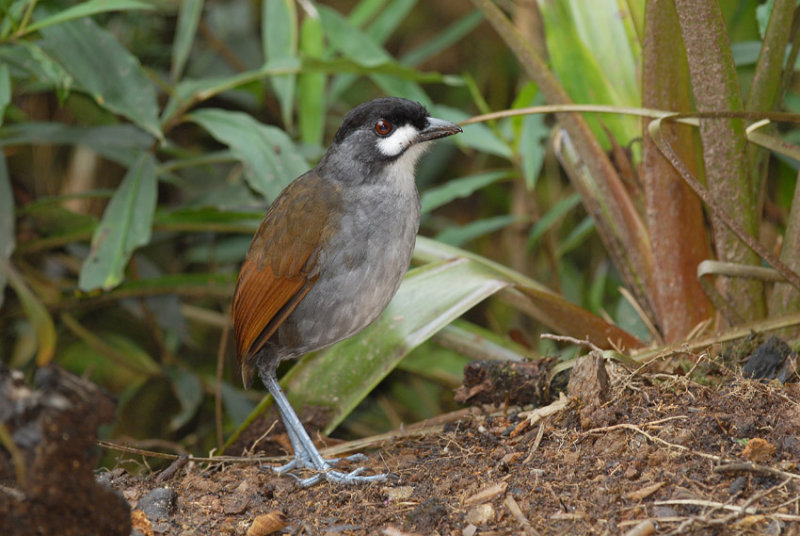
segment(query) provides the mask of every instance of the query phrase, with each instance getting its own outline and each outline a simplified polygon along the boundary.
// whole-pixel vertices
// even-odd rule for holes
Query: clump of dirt
[[[623,534],[637,527],[641,534],[800,534],[800,386],[731,378],[724,387],[701,386],[683,377],[639,376],[616,377],[606,403],[588,406],[576,397],[545,410],[515,411],[492,407],[473,408],[404,430],[378,444],[365,463],[371,472],[391,472],[391,481],[359,487],[343,487],[322,483],[307,489],[297,487],[292,478],[276,476],[254,464],[221,463],[210,465],[190,462],[169,481],[156,483],[157,475],[133,476],[118,470],[107,479],[136,508],[152,489],[168,486],[175,494],[174,506],[166,517],[153,522],[157,534],[240,535],[269,534],[248,529],[255,519],[281,518],[276,534],[388,534],[403,535],[545,534]],[[147,523],[138,529],[147,534]]]
[[[96,446],[97,427],[114,419],[114,402],[94,384],[54,367],[37,370],[34,390],[25,384],[20,373],[10,371],[0,362],[0,422],[5,436],[0,444],[0,534],[22,536],[47,534],[72,535],[98,534],[127,536],[131,530],[130,508],[125,500],[112,489],[97,483],[94,472],[102,451]]]

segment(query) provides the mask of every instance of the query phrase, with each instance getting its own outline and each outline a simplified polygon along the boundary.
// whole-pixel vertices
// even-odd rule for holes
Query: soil
[[[715,386],[700,385],[681,375],[621,373],[612,369],[606,400],[563,397],[544,409],[523,411],[513,407],[484,406],[469,408],[356,447],[366,452],[368,473],[391,472],[390,481],[346,488],[325,482],[301,489],[292,478],[276,476],[253,463],[205,463],[185,460],[164,474],[133,475],[120,468],[103,474],[100,479],[117,491],[130,503],[133,528],[144,535],[236,535],[261,536],[268,534],[358,535],[623,534],[800,534],[800,384],[763,383],[731,374]],[[58,534],[98,534],[87,525],[75,531],[61,524]],[[0,488],[0,500],[9,495]]]

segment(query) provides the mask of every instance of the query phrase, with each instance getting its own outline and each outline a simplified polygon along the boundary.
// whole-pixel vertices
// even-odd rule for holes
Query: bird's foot
[[[368,458],[363,454],[358,453],[346,457],[321,460],[322,463],[314,463],[310,456],[299,455],[286,464],[276,467],[262,467],[280,475],[288,475],[295,479],[301,487],[308,487],[324,479],[332,483],[348,485],[385,481],[389,474],[361,475],[365,468],[359,467],[350,472],[344,472],[332,469],[342,460],[351,461],[363,461]],[[291,472],[297,469],[309,469],[317,472],[310,477],[302,478]]]

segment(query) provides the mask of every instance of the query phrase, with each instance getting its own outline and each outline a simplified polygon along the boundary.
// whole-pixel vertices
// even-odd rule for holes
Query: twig
[[[718,466],[714,468],[714,472],[725,472],[746,471],[772,475],[793,479],[800,479],[800,475],[779,470],[768,466],[747,462],[736,462]]]
[[[547,339],[556,341],[561,342],[565,342],[580,346],[583,346],[595,351],[600,352],[602,355],[603,350],[587,339],[578,339],[574,337],[564,335],[560,335],[548,333],[540,334],[540,339]]]
[[[713,460],[718,462],[722,462],[722,458],[718,456],[694,450],[682,445],[672,443],[652,435],[646,432],[637,426],[627,423],[620,424],[607,427],[595,428],[587,431],[585,434],[600,433],[611,431],[618,429],[627,429],[638,433],[650,440],[678,450],[684,451],[697,456]],[[663,419],[646,423],[642,426],[651,426],[674,419],[688,419],[688,416],[674,416]]]

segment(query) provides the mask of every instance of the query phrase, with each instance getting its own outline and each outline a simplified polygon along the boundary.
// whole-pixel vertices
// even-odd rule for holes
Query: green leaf
[[[624,348],[640,348],[643,343],[623,330],[614,325],[566,300],[543,285],[532,279],[507,267],[479,255],[418,235],[414,255],[416,262],[436,262],[441,260],[462,257],[483,265],[498,277],[514,285],[516,291],[500,294],[503,298],[508,297],[509,303],[556,332],[591,341],[601,348],[609,348],[609,340]]]
[[[8,264],[15,247],[15,222],[14,199],[4,154],[0,150],[0,263]],[[2,306],[7,279],[6,271],[0,267],[0,306]]]
[[[383,44],[402,22],[406,20],[409,13],[417,3],[417,0],[393,0],[372,22],[365,33],[377,43]]]
[[[325,433],[336,427],[352,410],[399,362],[409,352],[470,308],[509,284],[496,278],[480,266],[465,259],[455,259],[447,261],[434,263],[410,271],[392,302],[376,321],[357,336],[303,359],[289,373],[284,382],[295,406],[312,405],[332,408],[333,414]]]
[[[125,268],[133,252],[136,248],[149,242],[157,198],[157,180],[154,158],[148,153],[143,153],[135,164],[129,170],[106,208],[102,219],[92,238],[90,254],[83,264],[79,279],[80,290],[88,291],[99,288],[108,290],[118,285],[123,279]]]
[[[538,0],[545,27],[559,30],[546,32],[547,47],[554,70],[573,102],[627,106],[639,106],[641,101],[636,70],[636,55],[623,24],[619,19],[617,0],[599,0],[591,2],[552,2]],[[595,136],[606,151],[611,147],[600,121],[607,127],[620,145],[627,146],[633,139],[641,136],[641,121],[633,117],[617,115],[604,115],[601,120],[594,114],[584,114]]]
[[[40,366],[46,366],[51,362],[56,346],[56,333],[53,321],[47,309],[38,297],[28,286],[23,279],[10,263],[0,256],[0,277],[6,277],[10,286],[15,292],[30,323],[35,331],[38,348],[35,362]]]
[[[63,101],[69,89],[75,84],[69,73],[43,49],[34,43],[26,41],[20,41],[15,44],[5,44],[0,47],[0,61],[29,74],[35,84],[43,83],[52,85],[59,97],[59,101]],[[17,78],[18,83],[22,82],[22,77],[18,73]]]
[[[580,204],[581,199],[579,194],[575,193],[559,201],[547,212],[539,219],[530,231],[527,244],[528,252],[532,249],[543,235],[568,212]]]
[[[278,61],[297,58],[297,14],[294,0],[264,0],[262,4],[262,43],[264,55],[267,61]],[[271,76],[270,82],[280,103],[283,122],[289,129],[292,123],[292,116],[296,79],[294,75]]]
[[[204,4],[204,0],[183,0],[180,5],[178,16],[174,41],[172,51],[172,60],[170,72],[170,79],[174,82],[179,79],[183,71],[189,56],[203,10]]]
[[[291,181],[309,169],[308,164],[298,152],[285,132],[275,127],[261,124],[247,114],[215,109],[202,109],[189,114],[188,119],[199,124],[220,142],[228,145],[236,156],[244,165],[248,182],[252,188],[270,200],[274,199]]]
[[[175,87],[166,106],[163,111],[161,121],[165,124],[177,120],[182,113],[195,104],[211,98],[226,91],[272,76],[299,72],[301,67],[300,60],[293,58],[272,62],[268,62],[257,69],[227,76],[219,76],[197,79],[183,80]]]
[[[112,112],[124,116],[159,139],[163,137],[159,124],[155,89],[143,70],[138,59],[122,46],[112,34],[101,28],[89,18],[43,27],[44,47],[73,78],[76,86],[87,92],[98,105]]]
[[[181,405],[181,411],[172,417],[169,426],[173,431],[179,429],[189,421],[197,412],[203,399],[203,389],[202,384],[196,375],[184,369],[175,367],[172,367],[165,370],[166,375],[169,379],[172,390]]]
[[[101,156],[129,168],[134,163],[141,153],[151,147],[154,141],[152,136],[131,124],[105,125],[90,127],[69,126],[61,123],[25,122],[0,127],[0,146],[37,145],[86,145]]]
[[[373,67],[387,63],[394,63],[393,58],[377,43],[368,35],[350,23],[347,19],[331,8],[324,6],[317,6],[330,44],[335,50],[364,67]],[[385,93],[418,101],[427,106],[431,104],[429,97],[416,83],[406,80],[382,74],[372,74],[371,78]],[[332,100],[351,83],[346,80],[339,88],[335,82],[330,92]]]
[[[443,30],[437,33],[432,39],[413,49],[400,58],[400,63],[406,65],[415,66],[420,64],[441,52],[449,48],[462,39],[474,29],[484,20],[481,12],[476,10],[463,17]]]
[[[481,219],[476,220],[461,226],[452,226],[447,228],[438,235],[436,239],[444,243],[455,246],[460,246],[467,242],[494,232],[500,230],[517,221],[521,221],[520,217],[515,215],[502,215],[489,218]]]
[[[6,108],[11,100],[11,80],[8,66],[4,64],[0,64],[0,125],[2,125]]]
[[[253,410],[255,405],[248,396],[245,395],[243,391],[234,387],[227,382],[222,381],[220,387],[223,404],[227,413],[232,421],[236,423],[243,422]]]
[[[464,132],[453,138],[455,143],[460,146],[473,148],[483,153],[493,154],[510,160],[513,156],[512,149],[506,142],[495,135],[489,128],[482,124],[471,124],[464,126]],[[442,105],[438,105],[433,108],[432,114],[437,117],[455,122],[459,122],[470,118],[468,114],[460,110]]]
[[[150,10],[155,9],[151,5],[133,0],[90,0],[60,11],[53,15],[37,20],[26,28],[23,35],[39,31],[45,28],[81,18],[101,13],[113,11]]]
[[[326,110],[325,88],[326,80],[325,74],[318,72],[308,72],[304,69],[298,79],[298,119],[300,135],[300,139],[303,143],[313,146],[321,146],[323,142]],[[319,60],[324,57],[324,35],[322,25],[318,16],[309,15],[303,20],[300,36],[300,50],[304,57]]]
[[[425,214],[456,199],[467,197],[479,190],[502,179],[509,178],[512,173],[510,170],[501,170],[499,171],[491,171],[457,179],[451,180],[441,186],[430,188],[424,191],[421,196],[421,213]]]

